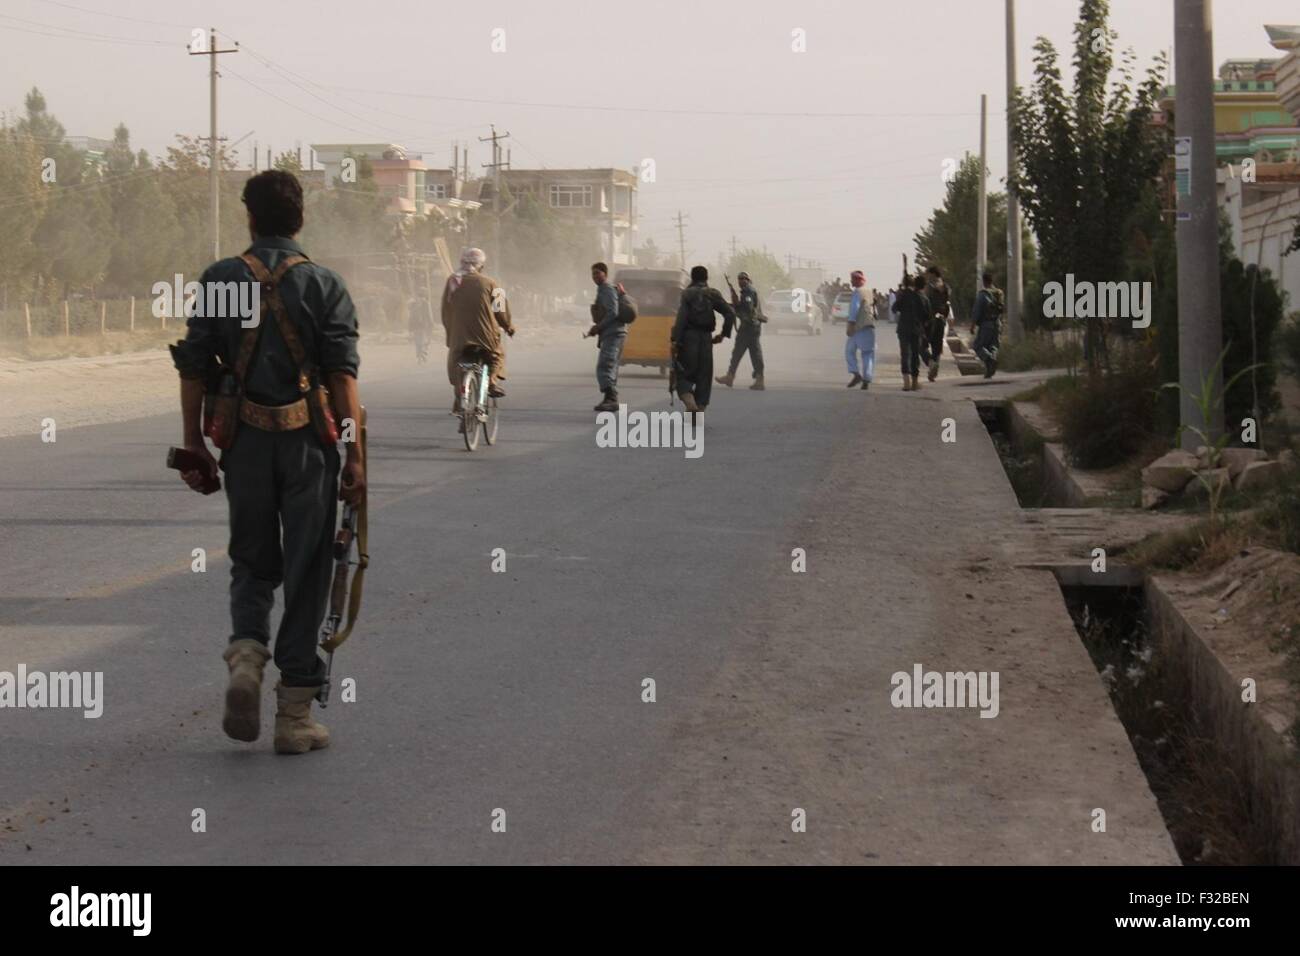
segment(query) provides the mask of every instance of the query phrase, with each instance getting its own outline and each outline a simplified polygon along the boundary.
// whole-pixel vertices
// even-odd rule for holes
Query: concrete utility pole
[[[686,219],[679,209],[675,218],[675,222],[679,235],[679,256],[682,270],[687,270],[685,255],[684,232],[684,226]]]
[[[1203,377],[1215,367],[1223,347],[1221,327],[1213,97],[1212,0],[1175,0],[1175,62],[1176,66],[1175,157],[1177,196],[1178,337],[1179,343],[1180,421],[1184,427],[1181,446],[1190,451],[1207,442],[1188,429],[1194,426],[1204,432],[1212,442],[1224,431],[1221,367],[1210,385],[1212,397],[1220,400],[1212,410],[1209,421],[1204,421],[1196,399],[1201,394]]]
[[[497,134],[494,125],[490,125],[491,133],[490,137],[479,137],[480,142],[492,142],[492,163],[482,165],[493,170],[493,193],[494,239],[496,258],[496,275],[503,275],[503,254],[501,236],[501,170],[502,166],[500,142],[509,137],[509,133]]]
[[[1007,224],[1008,236],[1006,308],[1008,338],[1010,342],[1020,341],[1024,334],[1021,312],[1023,296],[1022,242],[1019,203],[1012,190],[1007,188]],[[1015,38],[1015,0],[1006,0],[1007,146],[1008,171],[1014,168],[1016,153],[1014,130],[1014,97],[1017,81]]]
[[[189,55],[209,56],[210,106],[209,161],[210,165],[210,217],[213,247],[213,261],[220,259],[219,184],[217,98],[217,77],[216,57],[221,54],[238,52],[238,43],[234,48],[226,50],[218,49],[217,32],[215,28],[209,28],[207,40],[207,49],[200,51],[190,50]]]
[[[987,204],[986,187],[987,165],[987,94],[981,94],[980,117],[980,155],[978,193],[976,284],[975,289],[981,288],[981,274],[987,259]]]

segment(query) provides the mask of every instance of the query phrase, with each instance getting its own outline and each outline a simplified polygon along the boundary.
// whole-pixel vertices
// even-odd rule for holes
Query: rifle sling
[[[362,501],[357,510],[356,548],[358,557],[357,568],[353,575],[349,594],[346,623],[337,631],[321,644],[322,649],[331,653],[339,647],[350,635],[356,622],[361,604],[365,572],[369,562],[368,551],[368,495]],[[362,406],[360,418],[360,439],[363,463],[367,460],[366,444],[367,434],[365,410]]]

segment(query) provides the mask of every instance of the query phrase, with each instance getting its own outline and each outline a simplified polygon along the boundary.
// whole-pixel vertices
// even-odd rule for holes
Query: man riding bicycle
[[[482,273],[487,258],[481,249],[469,248],[462,252],[458,269],[448,279],[442,299],[441,315],[448,343],[447,374],[454,394],[453,413],[460,413],[459,392],[462,374],[459,365],[468,350],[478,350],[488,357],[491,368],[489,395],[502,398],[505,394],[499,383],[505,379],[505,355],[501,332],[513,337],[516,331],[504,291],[494,279]]]

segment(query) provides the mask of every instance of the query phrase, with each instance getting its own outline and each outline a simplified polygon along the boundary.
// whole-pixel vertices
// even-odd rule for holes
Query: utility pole
[[[1222,344],[1218,250],[1214,109],[1213,105],[1212,0],[1175,0],[1175,168],[1177,199],[1176,225],[1179,364],[1181,447],[1192,452],[1199,444],[1213,444],[1224,431],[1221,367],[1210,384],[1212,395],[1220,401],[1210,410],[1210,421],[1203,421],[1197,398],[1201,393],[1203,376],[1217,366]],[[1209,437],[1204,439],[1189,430],[1195,426]]]
[[[674,220],[679,234],[679,256],[682,270],[686,270],[685,248],[684,237],[684,226],[686,219],[679,209]],[[733,238],[733,255],[734,253],[734,236]]]
[[[218,49],[217,30],[209,27],[207,49],[202,51],[189,50],[189,55],[209,56],[210,101],[209,170],[210,190],[210,219],[211,223],[214,261],[220,259],[219,190],[217,98],[217,55],[238,52],[238,43],[234,48],[226,50]]]
[[[1023,286],[1022,241],[1019,202],[1014,192],[1008,185],[1007,196],[1007,228],[1008,232],[1007,259],[1007,321],[1009,342],[1019,342],[1025,336],[1022,317]],[[1014,104],[1017,79],[1015,37],[1015,0],[1006,0],[1007,150],[1008,172],[1015,168],[1016,146],[1014,132]]]
[[[496,268],[498,276],[503,273],[503,254],[501,236],[501,178],[500,174],[502,166],[500,141],[509,137],[509,133],[497,134],[494,125],[490,125],[491,133],[490,137],[479,137],[480,142],[492,142],[492,163],[482,165],[492,168],[493,174],[494,242],[497,262]]]
[[[986,187],[987,165],[987,94],[981,94],[980,107],[980,154],[978,195],[977,236],[976,289],[981,288],[981,274],[987,259],[987,206]]]

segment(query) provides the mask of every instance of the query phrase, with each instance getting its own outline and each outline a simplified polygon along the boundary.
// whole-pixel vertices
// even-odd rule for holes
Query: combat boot
[[[311,750],[325,748],[329,743],[329,735],[326,727],[311,718],[311,704],[319,688],[315,687],[289,687],[278,683],[276,689],[278,702],[275,725],[274,746],[275,752],[281,754],[302,754]]]
[[[734,372],[730,372],[715,379],[716,382],[730,388],[734,386]]]
[[[605,391],[603,400],[594,407],[594,411],[600,412],[603,411],[618,411],[618,400],[616,392],[611,389]]]
[[[918,391],[922,388],[919,383],[919,375],[913,375],[911,381],[912,379],[912,391]]]
[[[750,387],[751,390],[765,390],[764,378],[762,374],[756,376]]]
[[[247,742],[256,741],[260,732],[260,697],[264,667],[271,654],[265,645],[255,639],[238,639],[230,643],[223,655],[229,669],[229,684],[226,692],[223,731],[233,739]]]
[[[933,383],[936,379],[939,371],[939,359],[933,359],[929,366],[928,373],[928,380]]]
[[[905,374],[903,377],[903,391],[907,392],[912,390],[912,380],[911,376]]]

